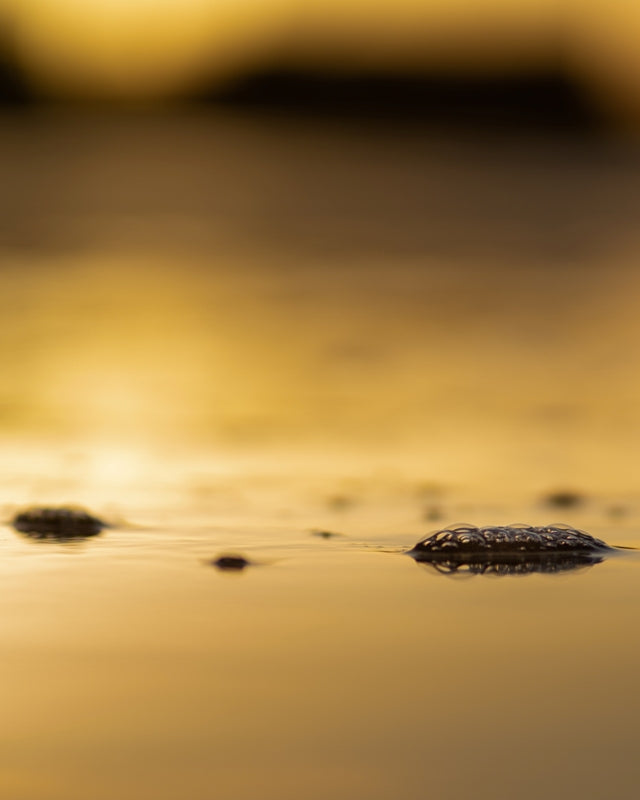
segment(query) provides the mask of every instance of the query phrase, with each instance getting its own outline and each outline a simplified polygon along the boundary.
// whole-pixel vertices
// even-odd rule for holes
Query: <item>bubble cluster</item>
[[[457,525],[436,532],[417,543],[410,553],[415,559],[428,561],[439,560],[473,560],[484,557],[492,559],[497,556],[548,556],[574,553],[595,554],[611,549],[606,543],[584,532],[564,525],[533,526],[516,524],[518,525],[478,527],[471,525]]]

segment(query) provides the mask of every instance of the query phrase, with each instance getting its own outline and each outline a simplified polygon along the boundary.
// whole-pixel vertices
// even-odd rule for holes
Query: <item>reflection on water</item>
[[[82,117],[36,114],[6,119],[0,129],[0,256],[2,260],[0,430],[9,470],[39,484],[26,498],[0,486],[4,502],[43,502],[73,499],[112,502],[127,488],[157,479],[170,484],[179,471],[190,472],[194,481],[245,470],[333,476],[392,469],[419,480],[540,492],[570,485],[582,491],[634,491],[640,381],[632,366],[640,341],[636,304],[640,159],[634,151],[592,142],[454,140],[401,131],[374,132],[222,116]],[[331,485],[325,495],[348,498]]]
[[[424,797],[424,770],[430,771],[433,796],[495,798],[495,752],[500,752],[504,797],[534,798],[574,787],[581,797],[604,796],[615,773],[616,797],[632,800],[637,786],[637,761],[633,758],[640,708],[635,688],[640,661],[636,621],[639,578],[633,558],[607,559],[594,570],[549,576],[539,572],[522,581],[425,581],[408,559],[352,545],[347,537],[326,541],[309,536],[308,529],[282,522],[266,531],[257,519],[252,526],[189,525],[165,518],[164,526],[138,531],[113,529],[70,558],[59,543],[34,548],[17,536],[4,538],[0,577],[4,681],[0,690],[5,724],[0,731],[0,784],[4,796],[29,800],[106,800],[113,797],[208,800],[213,784],[219,797],[243,800],[287,798],[387,800],[390,796],[413,800]],[[213,552],[230,552],[232,546],[252,561],[272,560],[269,568],[217,574],[201,564]],[[606,771],[585,772],[585,759],[605,758]],[[544,760],[544,769],[530,770],[533,753]],[[350,532],[370,520],[362,516],[346,526]],[[389,545],[403,541],[399,535],[386,537]],[[462,756],[472,772],[459,768]],[[462,730],[463,741],[450,748]],[[584,703],[585,693],[599,702]]]
[[[6,520],[21,506],[81,502],[106,520],[131,520],[72,549],[38,512],[39,547],[7,526],[0,529],[0,663],[0,796],[12,800],[300,800],[423,800],[426,775],[434,799],[636,798],[640,773],[636,751],[640,728],[637,558],[572,553],[549,562],[536,556],[437,561],[438,569],[530,574],[528,581],[426,581],[409,559],[394,557],[424,536],[425,518],[546,521],[548,493],[573,486],[586,500],[562,506],[563,519],[617,546],[640,544],[637,456],[640,439],[638,353],[637,271],[640,162],[635,153],[577,143],[452,142],[400,133],[385,135],[225,118],[43,119],[38,112],[0,127],[0,239],[1,275],[0,500]],[[270,568],[236,570],[239,580],[202,565],[232,557]]]
[[[501,554],[466,558],[442,557],[432,560],[428,558],[415,558],[416,562],[422,566],[429,567],[440,573],[451,575],[460,575],[464,574],[477,575],[526,575],[534,573],[556,574],[594,565],[602,562],[604,557],[586,553],[556,555],[542,554],[536,556],[529,554],[518,555]]]

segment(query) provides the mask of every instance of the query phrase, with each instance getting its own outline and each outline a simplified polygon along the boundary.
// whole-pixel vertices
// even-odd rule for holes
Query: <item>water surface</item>
[[[429,531],[448,524],[568,523],[620,547],[640,547],[640,499],[636,471],[640,424],[638,414],[637,221],[639,160],[632,150],[589,142],[473,142],[399,131],[378,132],[234,118],[144,116],[119,119],[34,114],[3,119],[0,328],[4,378],[0,386],[0,551],[0,640],[2,644],[0,796],[13,800],[209,800],[362,800],[442,798],[636,798],[638,781],[640,559],[632,551],[562,574],[447,576],[403,554]],[[18,534],[7,523],[23,504],[82,503],[114,525],[85,543],[37,542]],[[252,564],[240,572],[219,571],[209,562],[225,553],[243,554]],[[545,493],[578,491],[578,502],[561,507],[544,502]]]

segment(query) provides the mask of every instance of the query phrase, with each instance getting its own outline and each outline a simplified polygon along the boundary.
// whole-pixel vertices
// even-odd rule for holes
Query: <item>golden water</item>
[[[637,162],[635,153],[594,143],[455,142],[403,131],[380,133],[225,118],[79,118],[35,115],[5,119],[0,130],[1,273],[0,500],[6,522],[22,504],[82,503],[115,524],[95,539],[73,544],[29,541],[6,526],[0,529],[1,647],[0,797],[15,800],[338,798],[632,798],[637,793],[639,560],[632,552],[562,575],[448,578],[402,554],[430,529],[450,523],[567,522],[619,546],[640,546],[640,507],[636,463],[640,439],[636,254]],[[240,573],[219,572],[207,562],[224,552],[241,552],[256,564]],[[543,493],[567,487],[585,494],[576,508],[549,508]],[[315,528],[344,534],[326,540],[310,534]]]

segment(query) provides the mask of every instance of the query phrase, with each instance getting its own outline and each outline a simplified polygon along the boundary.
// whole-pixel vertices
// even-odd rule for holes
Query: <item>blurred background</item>
[[[636,491],[640,424],[638,288],[640,161],[636,140],[640,122],[640,9],[625,0],[519,0],[402,0],[372,4],[357,0],[69,0],[0,0],[0,291],[2,499],[77,498],[88,485],[103,499],[121,497],[126,486],[202,483],[230,475],[306,476],[327,484],[343,476],[384,474],[500,494],[567,486],[593,491]]]
[[[640,67],[637,39],[640,28],[640,11],[626,0],[583,0],[522,0],[517,4],[502,0],[402,0],[372,4],[359,0],[312,0],[302,6],[289,0],[132,0],[2,0],[4,94],[11,100],[67,98],[154,101],[205,96],[219,99],[230,94],[264,104],[275,102],[270,93],[292,96],[295,87],[313,105],[320,85],[337,103],[359,78],[361,92],[368,96],[390,84],[406,82],[414,91],[413,101],[443,99],[445,83],[460,91],[462,84],[494,84],[494,92],[521,96],[522,111],[546,89],[548,102],[571,98],[598,116],[626,122],[637,120]],[[428,91],[421,99],[415,84]],[[354,93],[350,100],[358,105],[363,101]],[[451,105],[459,98],[452,90]],[[532,96],[524,99],[528,86]]]

